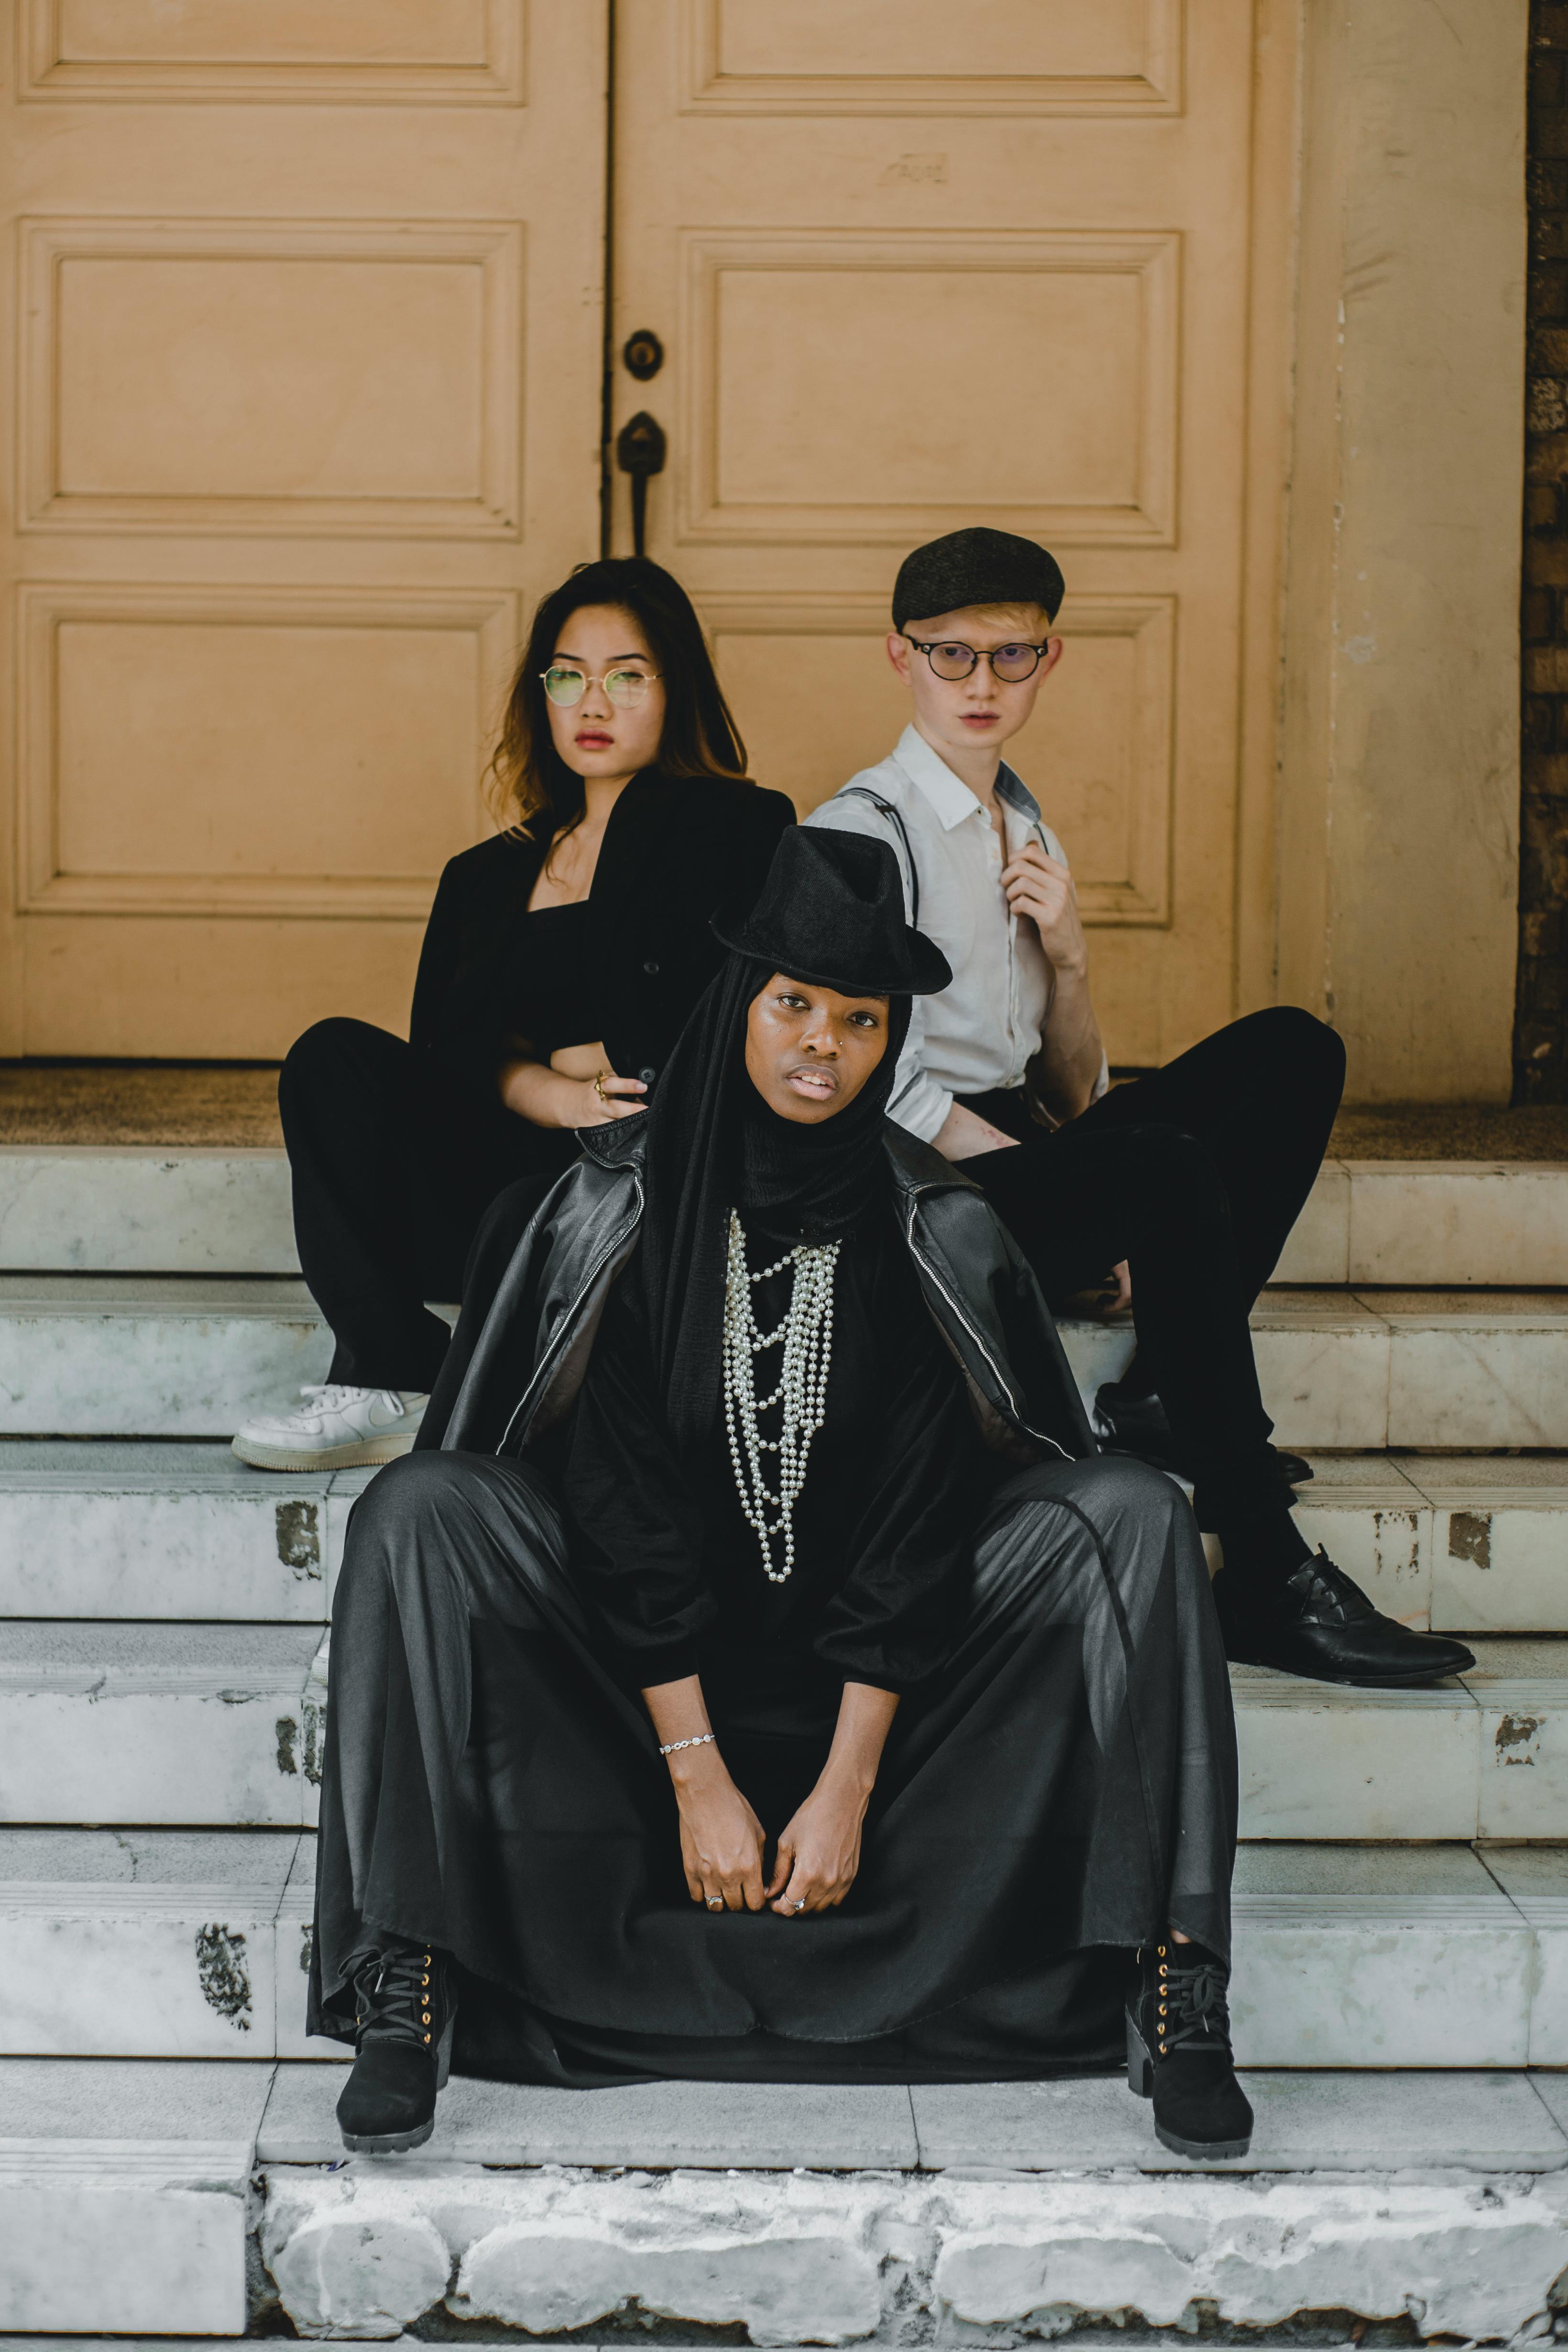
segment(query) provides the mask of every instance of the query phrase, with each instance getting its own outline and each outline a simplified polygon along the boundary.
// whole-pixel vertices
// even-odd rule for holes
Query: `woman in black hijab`
[[[786,835],[764,895],[683,1037],[649,1116],[595,1131],[528,1231],[464,1350],[461,1387],[434,1400],[423,1449],[382,1474],[356,1508],[337,1593],[310,2022],[360,2051],[338,2112],[348,2147],[378,2151],[423,2142],[445,2071],[580,2087],[652,2078],[903,2082],[1108,2072],[1124,2051],[1166,2145],[1197,2156],[1245,2152],[1252,2118],[1232,2071],[1225,2005],[1236,1795],[1229,1690],[1191,1511],[1172,1483],[1134,1461],[1095,1461],[1080,1401],[1031,1276],[977,1188],[884,1117],[911,993],[946,984],[940,953],[905,924],[892,852],[850,835]]]

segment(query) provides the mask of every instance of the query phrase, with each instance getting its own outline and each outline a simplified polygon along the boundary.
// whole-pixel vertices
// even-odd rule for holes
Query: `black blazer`
[[[591,950],[603,1012],[602,1041],[615,1073],[653,1084],[699,995],[720,967],[725,953],[709,927],[713,913],[733,900],[748,908],[759,894],[778,840],[796,817],[785,795],[742,781],[672,779],[644,771],[622,791],[608,821],[588,902]],[[508,1037],[528,1034],[528,1009],[517,1001],[513,967],[517,932],[548,846],[549,815],[538,818],[540,832],[491,837],[452,858],[443,872],[426,929],[415,984],[411,1023],[412,1045],[491,1096]]]

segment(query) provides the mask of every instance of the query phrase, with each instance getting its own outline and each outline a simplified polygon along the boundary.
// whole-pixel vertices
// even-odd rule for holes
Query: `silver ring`
[[[798,1913],[805,1908],[805,1905],[804,1898],[796,1899],[792,1906],[793,1910]]]
[[[713,1909],[721,1909],[725,1907],[723,1897],[707,1897],[706,1902],[706,1907]]]

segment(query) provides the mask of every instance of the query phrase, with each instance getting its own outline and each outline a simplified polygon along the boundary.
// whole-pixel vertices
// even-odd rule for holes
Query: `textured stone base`
[[[625,2311],[708,2326],[743,2325],[754,2345],[962,2342],[1004,2345],[1102,2318],[1121,2325],[1191,2326],[1200,2305],[1228,2325],[1266,2327],[1316,2310],[1413,2321],[1421,2333],[1505,2341],[1542,2320],[1568,2258],[1568,2182],[1555,2176],[1159,2178],[1127,2172],[978,2179],[894,2175],[505,2172],[406,2162],[348,2165],[336,2173],[274,2167],[267,2171],[261,2251],[287,2313],[305,2336],[392,2337],[430,2311],[555,2336]]]

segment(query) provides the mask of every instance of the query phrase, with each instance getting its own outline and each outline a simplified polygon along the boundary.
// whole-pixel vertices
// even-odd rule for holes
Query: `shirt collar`
[[[924,793],[946,830],[951,830],[977,813],[985,814],[977,798],[912,724],[903,731],[894,755],[898,764]],[[1032,825],[1040,823],[1040,804],[1006,761],[1000,765],[996,788],[998,798]]]
[[[977,797],[912,724],[904,729],[894,756],[897,762],[925,796],[945,830],[951,830],[977,812],[984,813]]]

